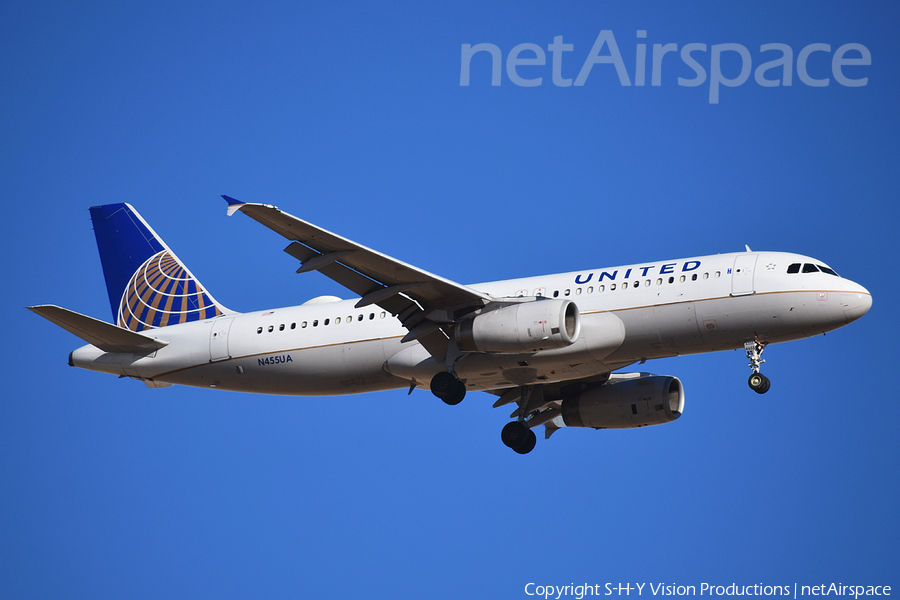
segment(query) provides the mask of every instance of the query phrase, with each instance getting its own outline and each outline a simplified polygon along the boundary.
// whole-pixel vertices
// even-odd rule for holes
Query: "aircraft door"
[[[759,255],[747,253],[738,255],[735,259],[732,271],[732,297],[739,296],[750,295],[755,293],[754,280],[754,272],[756,263]]]
[[[228,346],[228,337],[229,331],[235,317],[223,317],[214,320],[210,336],[209,348],[210,352],[210,362],[215,362],[231,358]]]

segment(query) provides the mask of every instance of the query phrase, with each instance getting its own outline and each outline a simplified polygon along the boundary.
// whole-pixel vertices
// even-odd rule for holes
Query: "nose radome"
[[[846,292],[842,293],[842,304],[844,308],[845,316],[848,323],[856,320],[868,312],[872,305],[872,295],[862,287],[860,291],[850,293]]]

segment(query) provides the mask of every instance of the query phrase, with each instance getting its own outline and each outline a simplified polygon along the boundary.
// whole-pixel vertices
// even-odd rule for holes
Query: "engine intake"
[[[581,316],[576,304],[570,300],[541,300],[516,304],[484,313],[461,323],[456,327],[455,336],[459,348],[466,351],[509,353],[531,352],[569,346],[577,340],[581,329]]]
[[[681,381],[675,377],[650,375],[605,384],[586,391],[574,398],[566,398],[561,406],[563,420],[568,427],[588,427],[598,429],[617,429],[634,428],[667,423],[676,420],[681,416],[684,406],[684,391]]]

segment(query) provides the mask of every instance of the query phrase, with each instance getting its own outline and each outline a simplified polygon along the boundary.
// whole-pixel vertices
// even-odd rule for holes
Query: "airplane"
[[[182,385],[265,394],[324,396],[427,387],[447,405],[457,405],[468,392],[481,391],[497,396],[494,406],[516,405],[501,433],[501,441],[518,454],[527,454],[537,445],[534,429],[544,424],[545,439],[562,428],[624,429],[669,423],[682,416],[686,393],[678,377],[618,370],[653,359],[742,348],[750,362],[749,388],[760,394],[770,390],[770,380],[760,372],[766,345],[811,337],[850,324],[871,309],[872,296],[864,287],[840,276],[820,260],[794,253],[750,251],[666,260],[464,286],[385,255],[295,217],[269,204],[244,203],[225,195],[228,216],[241,212],[290,241],[284,251],[299,261],[298,273],[319,272],[347,288],[357,298],[317,297],[297,306],[242,313],[230,310],[215,300],[133,207],[124,203],[91,207],[90,211],[115,325],[52,304],[27,307],[88,343],[70,353],[69,366],[136,379],[154,388]]]

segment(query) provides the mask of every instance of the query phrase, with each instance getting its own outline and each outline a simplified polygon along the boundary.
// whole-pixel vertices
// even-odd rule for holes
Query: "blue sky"
[[[899,585],[896,564],[900,535],[896,401],[896,208],[900,187],[898,7],[885,3],[761,2],[734,7],[703,1],[690,8],[666,2],[378,4],[188,3],[5,3],[0,10],[0,186],[4,193],[3,245],[7,331],[2,351],[6,374],[0,410],[0,596],[12,598],[525,597],[525,584],[630,582]],[[54,303],[107,320],[111,318],[87,207],[121,201],[132,203],[221,303],[240,311],[292,305],[322,294],[348,295],[320,274],[296,275],[281,238],[241,215],[226,219],[221,194],[268,203],[395,257],[463,283],[741,250],[745,246],[813,255],[873,292],[874,307],[862,320],[831,334],[767,349],[764,370],[773,383],[765,397],[750,392],[742,351],[649,362],[644,369],[681,378],[688,394],[684,417],[667,426],[631,431],[564,430],[523,458],[501,445],[498,434],[508,415],[479,393],[450,408],[423,391],[326,398],[265,397],[183,388],[149,389],[139,382],[70,369],[65,358],[81,341],[25,310],[29,304]],[[760,52],[770,42],[792,48],[792,86],[720,86],[718,104],[709,103],[712,45],[739,44],[748,49],[754,68],[779,54]],[[647,86],[622,86],[611,64],[595,64],[584,86],[554,86],[549,46],[558,35],[574,48],[563,54],[561,76],[575,79],[601,30],[612,31],[633,84],[637,43],[647,43]],[[675,52],[663,57],[660,86],[649,86],[652,44],[706,44],[709,51],[694,55],[709,76],[699,87],[677,85],[695,75]],[[491,86],[487,53],[473,59],[470,86],[460,86],[461,45],[492,43],[503,53],[501,85]],[[517,87],[504,69],[510,50],[528,42],[546,51],[546,64],[518,66],[519,76],[544,79],[539,87]],[[842,67],[847,77],[869,79],[862,87],[840,86],[830,67],[838,47],[865,45],[872,64]],[[798,54],[811,43],[830,45],[807,60],[810,77],[830,80],[826,87],[804,85],[797,72]],[[734,52],[722,52],[722,76],[735,79],[742,65]]]

